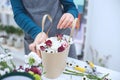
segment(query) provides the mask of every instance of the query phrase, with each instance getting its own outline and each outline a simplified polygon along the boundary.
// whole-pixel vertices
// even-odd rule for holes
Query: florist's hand
[[[59,22],[57,26],[58,29],[64,29],[70,27],[72,27],[72,23],[74,20],[74,18],[72,14],[68,13],[64,13]]]
[[[36,45],[37,45],[45,41],[48,37],[45,32],[40,32],[36,37],[34,41],[34,42],[29,45],[29,49],[34,52],[37,53],[38,56],[41,57],[41,53],[40,52],[36,47]]]

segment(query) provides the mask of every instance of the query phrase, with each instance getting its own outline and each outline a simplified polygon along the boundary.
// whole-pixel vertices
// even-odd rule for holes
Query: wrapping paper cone
[[[69,46],[65,51],[56,53],[47,53],[44,51],[41,52],[42,57],[43,71],[46,72],[45,75],[45,77],[52,79],[56,78],[60,76],[64,70],[66,66],[66,61],[68,56],[69,50]]]

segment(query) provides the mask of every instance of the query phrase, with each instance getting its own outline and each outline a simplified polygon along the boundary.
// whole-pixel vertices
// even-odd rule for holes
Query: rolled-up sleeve
[[[39,32],[41,32],[41,28],[27,15],[26,12],[25,8],[23,6],[22,0],[10,0],[11,2],[12,7],[14,15],[14,18],[17,24],[27,33],[34,39]]]
[[[74,0],[60,0],[61,4],[62,4],[64,9],[64,13],[71,13],[74,17],[75,18],[79,17],[78,16],[78,11],[73,1]]]

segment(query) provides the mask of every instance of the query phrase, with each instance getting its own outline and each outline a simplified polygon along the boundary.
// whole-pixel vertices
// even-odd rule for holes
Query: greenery
[[[26,55],[25,62],[25,64],[24,65],[16,66],[18,65],[14,64],[13,59],[13,55],[12,57],[11,53],[4,52],[6,53],[4,54],[5,53],[0,53],[0,79],[1,80],[1,77],[8,76],[6,75],[11,75],[13,73],[20,74],[24,73],[23,74],[29,73],[28,74],[32,75],[35,79],[33,80],[41,80],[41,75],[46,74],[42,72],[43,70],[41,65],[43,65],[39,62],[40,60],[38,59],[40,59],[38,55],[36,54],[32,54],[34,53]],[[4,50],[6,49],[2,48],[1,44],[0,47]],[[28,59],[29,62],[28,63],[26,62]],[[36,58],[37,55],[38,58]]]
[[[93,80],[91,79],[98,80],[104,80],[104,78],[106,78],[109,74],[109,73],[105,75],[101,78],[96,75],[89,74],[78,72],[66,69],[65,72],[62,72],[65,74],[78,76],[83,76],[81,77],[86,76],[88,79]]]
[[[0,25],[0,31],[3,31],[4,29],[3,25]]]
[[[1,66],[0,70],[4,70],[5,68],[9,68],[9,69],[11,73],[12,69],[7,63],[8,62],[2,61],[1,60],[0,65]]]
[[[5,31],[9,34],[14,34],[19,35],[19,36],[23,34],[23,31],[18,27],[10,26],[6,26],[0,25],[0,31]]]

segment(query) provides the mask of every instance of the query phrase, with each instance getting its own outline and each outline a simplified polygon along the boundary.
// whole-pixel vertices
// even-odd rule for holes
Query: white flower
[[[0,70],[0,75],[5,75],[6,72],[2,70]]]
[[[3,58],[4,60],[4,55],[2,54],[0,54],[0,62],[4,61]]]
[[[5,68],[4,71],[8,73],[10,72],[9,68]]]
[[[0,54],[0,58],[4,58],[5,55],[4,54]]]
[[[27,54],[25,57],[25,62],[31,64],[29,65],[38,66],[41,62],[41,58],[34,52],[30,52],[28,56]]]
[[[24,70],[26,68],[30,68],[31,66],[27,64],[24,64]]]
[[[13,58],[12,54],[14,53],[9,52],[7,55],[9,59],[9,60],[13,59]]]
[[[20,72],[25,72],[25,70],[23,69],[20,69],[16,71]]]
[[[3,61],[7,62],[7,58],[6,56],[3,60]]]
[[[60,41],[58,41],[56,37],[52,37],[49,39],[53,42],[52,43],[51,49],[55,50],[59,49],[57,48],[61,46]]]
[[[0,62],[4,61],[4,60],[0,58]]]

